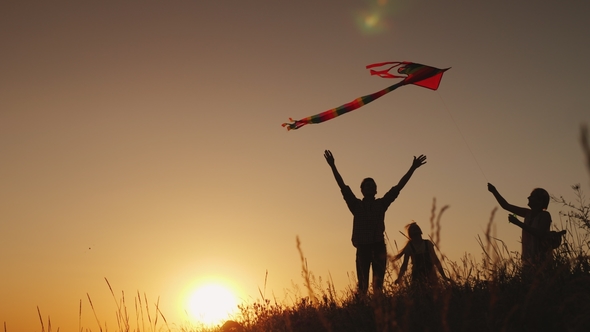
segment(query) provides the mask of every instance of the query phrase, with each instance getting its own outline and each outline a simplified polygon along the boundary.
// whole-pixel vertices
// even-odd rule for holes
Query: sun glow
[[[188,295],[186,306],[186,310],[190,319],[207,326],[212,326],[220,324],[229,319],[233,314],[237,313],[238,300],[234,294],[229,288],[217,283],[208,283],[201,286]]]

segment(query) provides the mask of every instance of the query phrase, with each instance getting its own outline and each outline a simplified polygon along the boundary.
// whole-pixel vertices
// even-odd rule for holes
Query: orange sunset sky
[[[352,219],[322,153],[329,148],[345,181],[360,198],[360,180],[371,175],[377,182],[379,195],[385,193],[409,169],[414,155],[427,154],[427,164],[417,171],[387,212],[386,225],[390,253],[404,243],[403,227],[414,219],[429,235],[432,204],[451,206],[443,215],[440,248],[449,261],[458,261],[465,253],[479,259],[482,252],[478,243],[497,204],[485,185],[491,181],[512,204],[525,206],[531,189],[538,187],[573,200],[571,186],[579,182],[587,193],[590,189],[579,141],[580,125],[590,123],[590,37],[590,2],[574,0],[555,2],[526,0],[470,1],[399,0],[285,1],[0,1],[0,279],[0,321],[11,331],[41,331],[37,307],[45,319],[50,316],[53,330],[76,331],[82,299],[82,326],[99,331],[86,294],[91,296],[98,318],[116,331],[115,304],[104,278],[108,279],[118,297],[123,290],[132,308],[134,293],[146,294],[151,305],[157,301],[171,326],[186,323],[186,296],[199,285],[212,280],[230,287],[243,303],[260,300],[260,290],[278,301],[291,301],[301,280],[301,264],[295,240],[298,235],[310,270],[325,281],[331,277],[339,294],[353,286],[355,248],[351,244]],[[386,61],[412,61],[440,68],[449,67],[437,91],[407,85],[360,109],[330,121],[288,132],[280,125],[290,117],[298,119],[330,109],[390,85],[395,81],[370,76],[365,65]],[[519,230],[506,222],[506,212],[497,211],[494,234],[512,251],[520,251]],[[558,204],[549,206],[555,225],[560,225]]]

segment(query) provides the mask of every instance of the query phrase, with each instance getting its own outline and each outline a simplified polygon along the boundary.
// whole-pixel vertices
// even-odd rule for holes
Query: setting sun
[[[188,296],[186,307],[187,312],[192,320],[209,326],[219,324],[230,318],[231,315],[237,312],[238,301],[235,295],[228,287],[215,283],[209,283],[199,287]]]

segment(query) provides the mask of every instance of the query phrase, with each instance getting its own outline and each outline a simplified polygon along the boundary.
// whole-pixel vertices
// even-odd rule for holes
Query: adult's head
[[[542,188],[535,188],[531,193],[528,198],[528,206],[532,209],[537,209],[544,210],[548,208],[548,205],[550,200],[550,196],[548,192],[544,189]]]
[[[377,186],[373,178],[368,177],[363,180],[360,185],[361,191],[364,197],[369,198],[374,198],[377,192]]]

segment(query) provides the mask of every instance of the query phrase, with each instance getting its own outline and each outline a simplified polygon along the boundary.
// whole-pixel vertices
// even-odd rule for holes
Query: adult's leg
[[[357,245],[356,260],[356,265],[358,284],[358,292],[360,295],[364,295],[368,292],[369,276],[369,272],[372,259],[372,249],[370,245]]]
[[[373,276],[373,288],[375,292],[381,292],[383,287],[385,272],[386,272],[387,258],[386,246],[384,241],[373,244],[372,256]]]

